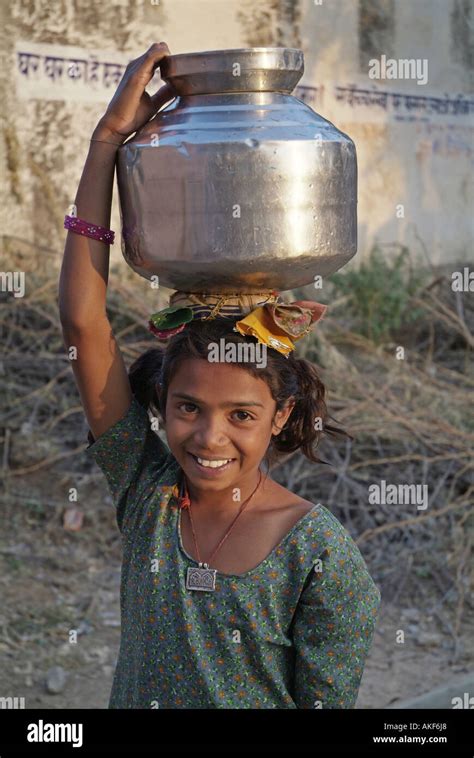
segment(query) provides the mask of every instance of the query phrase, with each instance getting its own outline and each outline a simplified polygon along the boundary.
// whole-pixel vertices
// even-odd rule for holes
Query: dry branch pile
[[[409,331],[401,329],[392,342],[377,346],[349,328],[339,327],[344,318],[344,302],[333,305],[314,344],[307,343],[300,355],[317,364],[328,392],[328,410],[355,439],[337,443],[331,438],[322,439],[319,455],[332,467],[315,467],[299,454],[291,455],[276,472],[275,479],[312,502],[321,502],[338,516],[358,542],[374,576],[382,583],[385,597],[419,605],[437,618],[456,644],[465,602],[472,606],[472,552],[474,489],[474,374],[472,367],[474,312],[471,293],[453,293],[448,274],[436,277],[411,300],[426,313]],[[395,485],[426,485],[429,505],[424,510],[411,503],[370,504],[368,488],[383,481]],[[404,360],[396,358],[397,346],[405,347]]]

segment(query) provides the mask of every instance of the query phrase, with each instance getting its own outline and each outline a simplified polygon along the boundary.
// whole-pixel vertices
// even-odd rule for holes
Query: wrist
[[[118,146],[124,143],[127,137],[123,135],[117,134],[104,125],[99,121],[92,133],[91,139],[98,140],[102,140],[107,142],[114,143]]]

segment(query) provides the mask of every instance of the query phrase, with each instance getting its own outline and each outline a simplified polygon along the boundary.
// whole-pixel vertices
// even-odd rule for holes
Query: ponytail
[[[155,415],[160,411],[160,403],[157,388],[160,382],[160,377],[164,356],[164,350],[157,348],[151,348],[141,355],[132,364],[129,369],[129,379],[132,392],[139,403],[146,409],[150,408]]]
[[[332,418],[328,413],[325,400],[326,390],[320,378],[315,365],[302,358],[293,358],[291,365],[296,377],[298,389],[294,396],[295,400],[295,405],[283,429],[280,434],[272,438],[272,447],[277,453],[284,454],[290,453],[299,449],[309,460],[329,465],[327,461],[320,459],[315,453],[323,434],[346,436],[353,440],[353,437],[345,431],[327,423],[328,419]]]

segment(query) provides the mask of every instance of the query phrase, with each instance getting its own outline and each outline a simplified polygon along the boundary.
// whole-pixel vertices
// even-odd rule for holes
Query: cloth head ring
[[[275,290],[261,293],[212,294],[177,291],[170,297],[170,306],[151,315],[148,326],[150,332],[154,334],[159,341],[165,344],[174,335],[182,331],[190,321],[199,319],[232,318],[243,316],[234,325],[233,330],[245,336],[253,336],[261,343],[276,350],[287,357],[295,347],[294,343],[307,334],[315,323],[322,319],[327,309],[326,305],[313,301],[300,300],[291,302],[284,302],[279,293]]]

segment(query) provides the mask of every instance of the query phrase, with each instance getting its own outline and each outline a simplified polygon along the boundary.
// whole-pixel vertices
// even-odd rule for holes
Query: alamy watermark
[[[452,272],[451,277],[451,289],[455,292],[474,292],[474,271],[470,271],[469,267],[464,267],[462,272],[460,271],[456,271]]]
[[[27,741],[31,743],[56,742],[66,743],[72,743],[72,747],[81,747],[83,744],[83,723],[54,723],[44,722],[41,718],[37,723],[33,722],[28,724]]]
[[[0,271],[0,281],[1,291],[13,292],[14,297],[23,297],[25,292],[25,272],[20,271],[6,272]]]
[[[415,80],[419,86],[428,83],[428,59],[387,59],[386,55],[381,55],[381,59],[370,59],[369,64],[368,75],[370,79],[398,79]]]
[[[385,480],[381,480],[379,484],[373,484],[369,486],[369,504],[413,504],[417,506],[417,510],[426,510],[428,506],[428,485],[388,484]]]
[[[267,364],[267,345],[259,342],[255,343],[237,343],[225,341],[225,338],[220,338],[219,343],[211,341],[208,345],[208,361],[212,363],[251,363],[256,364],[257,368],[265,368]]]
[[[0,709],[25,709],[25,697],[20,697],[14,696],[15,697],[8,696],[6,697],[1,695],[0,700]]]

